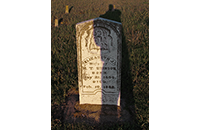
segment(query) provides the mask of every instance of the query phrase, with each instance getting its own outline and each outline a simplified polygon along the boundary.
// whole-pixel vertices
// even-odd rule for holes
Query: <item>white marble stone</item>
[[[76,38],[77,50],[78,72],[79,96],[80,104],[100,104],[115,105],[120,106],[120,98],[121,76],[121,52],[122,40],[121,33],[122,27],[121,23],[106,19],[102,18],[97,18],[82,22],[76,24]]]

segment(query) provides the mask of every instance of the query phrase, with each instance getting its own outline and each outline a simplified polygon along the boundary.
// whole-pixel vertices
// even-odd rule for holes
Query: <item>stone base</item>
[[[133,115],[132,115],[128,112],[130,111],[125,109],[125,103],[123,99],[121,99],[121,106],[111,105],[94,105],[86,104],[80,105],[78,99],[79,99],[79,95],[77,94],[73,94],[69,96],[68,96],[66,100],[66,104],[63,108],[63,113],[62,115],[64,120],[63,121],[67,123],[81,123],[94,124],[105,123],[109,123],[114,122],[112,123],[129,122],[129,121],[132,122],[133,120]]]

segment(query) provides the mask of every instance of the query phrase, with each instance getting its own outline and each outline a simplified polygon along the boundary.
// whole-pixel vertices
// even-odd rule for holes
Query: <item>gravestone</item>
[[[78,73],[79,95],[79,100],[80,104],[95,104],[104,105],[102,104],[111,105],[115,105],[120,106],[120,98],[121,76],[121,56],[122,38],[121,34],[122,28],[122,23],[102,18],[96,18],[87,21],[81,22],[76,24],[76,37],[77,51]]]

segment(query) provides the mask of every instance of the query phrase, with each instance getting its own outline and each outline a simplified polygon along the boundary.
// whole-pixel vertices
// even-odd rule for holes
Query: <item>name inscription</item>
[[[112,89],[116,88],[116,86],[112,84],[115,79],[116,82],[117,78],[117,71],[116,62],[114,58],[111,58],[106,56],[102,56],[102,58],[99,56],[94,56],[86,58],[82,62],[82,77],[83,81],[82,81],[84,85],[82,87],[84,91],[85,90],[92,89],[103,89],[101,88],[108,89]],[[87,85],[84,84],[89,84]],[[95,90],[91,90],[93,91]],[[100,61],[102,62],[99,62]]]

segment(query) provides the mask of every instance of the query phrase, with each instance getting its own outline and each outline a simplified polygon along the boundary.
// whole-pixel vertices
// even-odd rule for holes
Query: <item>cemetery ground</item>
[[[124,129],[145,130],[149,129],[149,4],[148,0],[100,0],[102,1],[94,0],[81,0],[83,1],[75,0],[51,0],[51,126],[52,130],[77,129],[104,129],[102,130],[111,129]],[[122,45],[122,59],[121,82],[122,82],[121,89],[121,98],[125,99],[125,109],[130,113],[133,118],[131,121],[120,123],[114,123],[98,125],[94,124],[89,124],[78,122],[77,123],[71,122],[66,123],[63,116],[64,110],[66,107],[70,96],[78,94],[78,80],[77,59],[76,36],[76,32],[75,25],[80,22],[99,17],[99,16],[104,14],[108,9],[109,4],[115,5],[115,9],[118,9],[121,13],[120,19],[123,28]],[[55,18],[58,18],[59,22],[59,26],[55,28]],[[67,4],[69,7],[69,13],[65,15],[65,8]],[[109,17],[107,18],[115,20],[113,19],[115,18]],[[73,115],[76,116],[83,116],[81,115]]]

